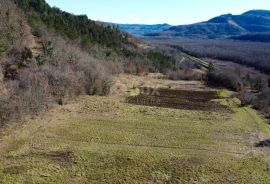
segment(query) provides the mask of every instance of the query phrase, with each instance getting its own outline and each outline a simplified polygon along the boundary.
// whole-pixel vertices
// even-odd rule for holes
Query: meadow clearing
[[[232,93],[225,90],[209,88],[199,81],[172,81],[166,80],[161,77],[120,75],[114,79],[115,85],[112,94],[106,97],[98,96],[82,96],[63,106],[57,106],[41,113],[35,117],[29,118],[23,123],[7,128],[1,132],[0,155],[0,183],[124,183],[253,183],[263,183],[268,184],[270,180],[270,147],[262,142],[270,138],[270,127],[264,119],[252,109],[247,107],[240,107],[238,99],[231,97]],[[158,95],[139,94],[142,87],[163,88]],[[149,99],[160,99],[158,105],[154,103],[149,104]],[[143,101],[139,99],[147,99]]]

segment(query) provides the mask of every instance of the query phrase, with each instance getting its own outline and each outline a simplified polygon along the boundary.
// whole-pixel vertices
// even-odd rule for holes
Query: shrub
[[[3,41],[4,40],[0,38],[0,57],[7,49],[6,43]]]
[[[24,69],[19,72],[19,87],[16,89],[15,94],[18,97],[19,111],[27,114],[30,113],[35,113],[47,106],[48,100],[48,83],[44,75],[38,69],[34,69],[26,68],[28,69]]]
[[[261,91],[262,91],[264,87],[267,87],[268,83],[267,85],[267,81],[265,81],[264,77],[260,76],[261,75],[257,75],[252,77],[248,80],[250,81],[250,86],[252,90]]]
[[[42,43],[42,47],[40,55],[37,58],[37,64],[40,65],[44,65],[45,63],[50,61],[53,55],[53,53],[54,49],[52,45],[52,42],[48,41],[44,42],[46,43]]]
[[[264,114],[268,114],[269,110],[270,94],[270,93],[269,89],[266,89],[258,95],[257,96],[256,102],[255,100],[253,104],[253,105],[255,109],[256,109],[264,113]]]
[[[0,127],[4,126],[5,124],[3,123],[5,123],[12,120],[11,118],[15,118],[14,119],[18,116],[15,116],[18,114],[16,109],[16,105],[12,103],[12,99],[8,96],[6,95],[0,94]]]
[[[168,71],[166,74],[167,78],[169,78],[171,80],[201,80],[202,78],[202,74],[200,73],[194,72],[192,69],[187,68],[180,70],[180,69],[173,71]]]
[[[21,60],[23,61],[28,59],[32,59],[33,57],[32,51],[28,48],[26,47],[25,46],[21,53]]]
[[[161,72],[165,72],[167,68],[168,69],[173,68],[175,66],[176,62],[176,60],[172,57],[168,55],[164,54],[160,52],[153,51],[149,51],[147,54],[147,58],[151,61],[153,62],[151,63],[157,70]]]
[[[209,85],[212,85],[220,87],[225,87],[232,90],[236,91],[240,91],[242,89],[243,83],[240,77],[235,74],[235,73],[228,71],[215,71],[213,72],[209,72],[207,76],[207,81]]]
[[[256,95],[251,93],[244,90],[242,90],[239,95],[239,100],[240,98],[241,104],[242,106],[246,106],[250,105],[254,106],[258,101],[258,99]]]
[[[214,64],[211,62],[210,61],[208,68],[208,72],[214,72],[215,68]]]
[[[48,71],[47,69],[45,73],[48,81],[49,89],[49,94],[58,102],[63,102],[66,97],[72,96],[72,92],[74,85],[73,87],[72,82],[69,75],[57,69],[50,67]]]

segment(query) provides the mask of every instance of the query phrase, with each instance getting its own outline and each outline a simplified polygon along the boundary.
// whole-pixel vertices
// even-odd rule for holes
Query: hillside
[[[170,28],[168,31],[172,33],[169,33],[176,36],[192,37],[215,38],[227,37],[249,33],[261,32],[265,32],[270,31],[270,20],[269,11],[253,10],[254,11],[249,11],[240,15],[235,15],[229,14],[216,17],[205,22],[194,24],[186,26],[178,26]]]
[[[94,21],[83,15],[76,15],[48,5],[45,0],[0,0],[0,183],[7,184],[37,183],[42,184],[54,183],[58,184],[113,183],[126,184],[141,183],[226,184],[230,183],[261,184],[270,184],[270,128],[269,124],[270,112],[270,78],[266,73],[270,74],[270,43],[254,43],[229,40],[187,39],[166,38],[148,41],[137,38],[119,29],[122,26],[135,34],[159,35],[160,30],[167,29],[165,37],[172,33],[170,25],[117,25]],[[224,25],[220,29],[216,26],[216,32],[223,35],[241,30],[246,36],[248,27],[226,19],[231,16],[226,14],[223,18],[217,18],[201,24]],[[242,16],[258,18],[253,19],[255,25],[260,24],[256,21],[267,19],[269,13],[265,11],[251,11]],[[202,29],[208,31],[198,25],[193,33]],[[222,59],[234,62],[222,62]],[[205,32],[204,37],[210,36]]]
[[[172,27],[168,30],[168,34],[175,36],[193,37],[210,38],[219,38],[239,35],[249,33],[261,32],[265,32],[270,31],[270,20],[269,11],[257,10],[252,10],[254,11],[249,11],[240,15],[235,15],[229,14],[216,17],[205,22],[184,26],[178,26]]]
[[[158,72],[164,72],[173,69],[178,59],[182,57],[179,52],[175,55],[154,46],[150,46],[141,41],[135,39],[131,36],[124,32],[120,31],[117,27],[90,20],[86,15],[75,15],[61,10],[55,7],[50,7],[45,0],[0,0],[1,11],[0,34],[0,55],[1,53],[0,65],[0,126],[4,126],[9,122],[25,117],[25,115],[36,113],[43,109],[48,108],[56,104],[63,104],[70,99],[82,94],[93,95],[106,95],[111,84],[111,76],[115,74],[124,73],[131,73],[135,74],[144,73],[149,71]]]
[[[270,11],[266,10],[253,10],[244,13],[240,15],[236,15],[228,14],[215,17],[207,21],[194,24],[186,25],[172,26],[166,29],[167,28],[160,30],[156,29],[151,32],[149,31],[145,32],[144,29],[148,29],[142,25],[136,27],[136,31],[135,34],[133,30],[128,27],[122,26],[120,28],[131,33],[135,35],[142,35],[152,37],[177,37],[200,38],[224,38],[234,36],[238,36],[243,34],[263,32],[267,32],[270,31]]]
[[[15,2],[25,13],[29,18],[30,22],[36,21],[36,18],[40,20],[48,26],[54,28],[58,32],[62,34],[67,36],[71,39],[75,39],[80,38],[81,43],[85,46],[89,45],[92,43],[97,43],[105,45],[111,47],[118,47],[128,43],[128,37],[125,33],[118,30],[117,28],[106,25],[104,25],[101,23],[90,20],[87,16],[83,15],[77,16],[71,14],[60,10],[60,9],[54,7],[50,7],[44,0],[15,0]]]

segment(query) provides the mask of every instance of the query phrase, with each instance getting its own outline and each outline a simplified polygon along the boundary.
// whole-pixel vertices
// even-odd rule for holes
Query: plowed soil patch
[[[211,101],[219,98],[216,91],[191,91],[179,90],[163,89],[141,88],[141,92],[138,96],[132,97],[127,98],[127,103],[149,106],[154,106],[168,108],[180,109],[191,110],[214,111],[221,111],[230,112],[229,108],[217,102]]]

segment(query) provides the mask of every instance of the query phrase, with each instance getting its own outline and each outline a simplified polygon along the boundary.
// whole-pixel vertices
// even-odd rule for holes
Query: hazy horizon
[[[160,24],[167,23],[173,25],[189,24],[204,21],[216,16],[229,13],[236,14],[240,14],[249,10],[258,9],[270,10],[270,1],[266,0],[260,0],[260,2],[252,0],[241,0],[237,1],[233,0],[222,0],[218,1],[208,0],[201,1],[193,0],[188,1],[170,0],[165,1],[161,0],[110,0],[103,1],[99,0],[67,0],[63,1],[59,0],[46,0],[51,6],[55,6],[65,11],[75,14],[86,14],[91,19],[106,22],[129,24]]]

